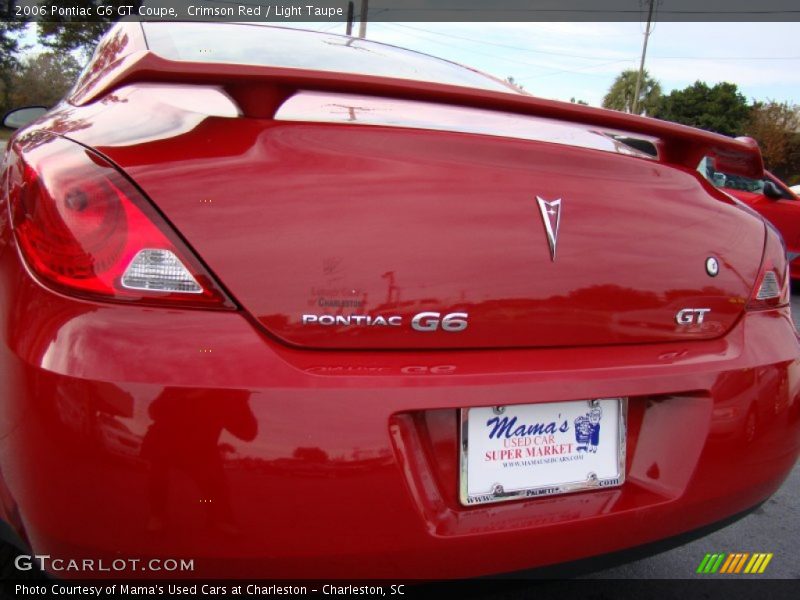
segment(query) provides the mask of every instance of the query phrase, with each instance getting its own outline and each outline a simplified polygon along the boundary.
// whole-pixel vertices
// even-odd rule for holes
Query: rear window
[[[716,187],[730,190],[747,192],[757,194],[764,194],[765,182],[768,180],[772,182],[780,193],[782,198],[787,199],[796,200],[794,194],[781,183],[772,177],[767,177],[764,179],[755,179],[735,174],[727,173],[715,170],[713,161],[707,157],[704,157],[698,166],[698,171]]]
[[[143,24],[148,46],[155,53],[170,60],[241,64],[307,69],[400,78],[511,93],[519,93],[515,88],[482,73],[454,63],[405,49],[351,37],[293,29],[251,24],[209,23],[176,23],[151,22]]]
[[[764,179],[753,179],[738,175],[720,172],[714,172],[712,176],[712,181],[716,186],[729,189],[754,193],[762,193],[764,186]]]

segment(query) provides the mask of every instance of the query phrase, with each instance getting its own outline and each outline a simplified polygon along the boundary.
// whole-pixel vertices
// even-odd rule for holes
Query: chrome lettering
[[[679,311],[676,315],[675,319],[677,324],[681,325],[702,324],[704,321],[705,315],[712,310],[709,308],[687,308]]]
[[[453,332],[463,331],[468,325],[467,319],[469,314],[465,313],[450,313],[443,318],[441,325],[444,331]]]
[[[382,315],[330,315],[302,314],[301,319],[301,325],[344,326],[366,326],[389,327],[399,327],[403,325],[403,316],[399,315],[386,316]],[[468,313],[459,312],[442,315],[438,312],[421,312],[412,317],[411,326],[415,331],[428,332],[440,330],[447,332],[460,332],[468,327]]]
[[[451,332],[457,332],[462,331],[468,327],[468,313],[450,313],[441,318],[441,313],[437,312],[422,312],[414,316],[411,323],[413,329],[423,332],[436,331],[441,326],[442,331]]]
[[[422,312],[414,316],[411,323],[412,328],[418,331],[434,331],[438,328],[440,313],[436,312]]]

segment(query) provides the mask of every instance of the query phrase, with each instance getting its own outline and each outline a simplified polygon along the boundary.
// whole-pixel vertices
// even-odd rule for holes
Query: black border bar
[[[373,22],[602,22],[645,21],[652,1],[655,21],[702,22],[777,22],[800,21],[800,4],[795,0],[455,0],[368,0],[368,21]],[[179,21],[243,21],[273,23],[300,22],[346,22],[351,2],[356,17],[361,14],[363,0],[0,0],[0,20],[41,21],[57,22],[70,21],[108,21],[121,19]]]

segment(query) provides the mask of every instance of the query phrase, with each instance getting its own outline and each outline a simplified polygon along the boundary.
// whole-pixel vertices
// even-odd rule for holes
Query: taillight
[[[749,302],[747,306],[747,310],[762,310],[780,307],[788,305],[790,301],[790,287],[789,270],[785,246],[779,233],[773,229],[771,225],[766,224],[766,237],[764,255],[759,273]]]
[[[175,305],[187,307],[232,309],[236,307],[215,282],[210,274],[140,191],[103,158],[79,145],[54,135],[26,144],[24,160],[18,162],[18,180],[10,188],[11,221],[20,250],[31,271],[46,285],[66,294],[94,299]]]

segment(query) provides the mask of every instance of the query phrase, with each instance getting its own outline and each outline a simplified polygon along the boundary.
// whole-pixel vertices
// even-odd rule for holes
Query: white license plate
[[[606,399],[461,409],[461,457],[460,498],[463,505],[471,505],[585,490],[621,486],[624,480],[627,398]]]

